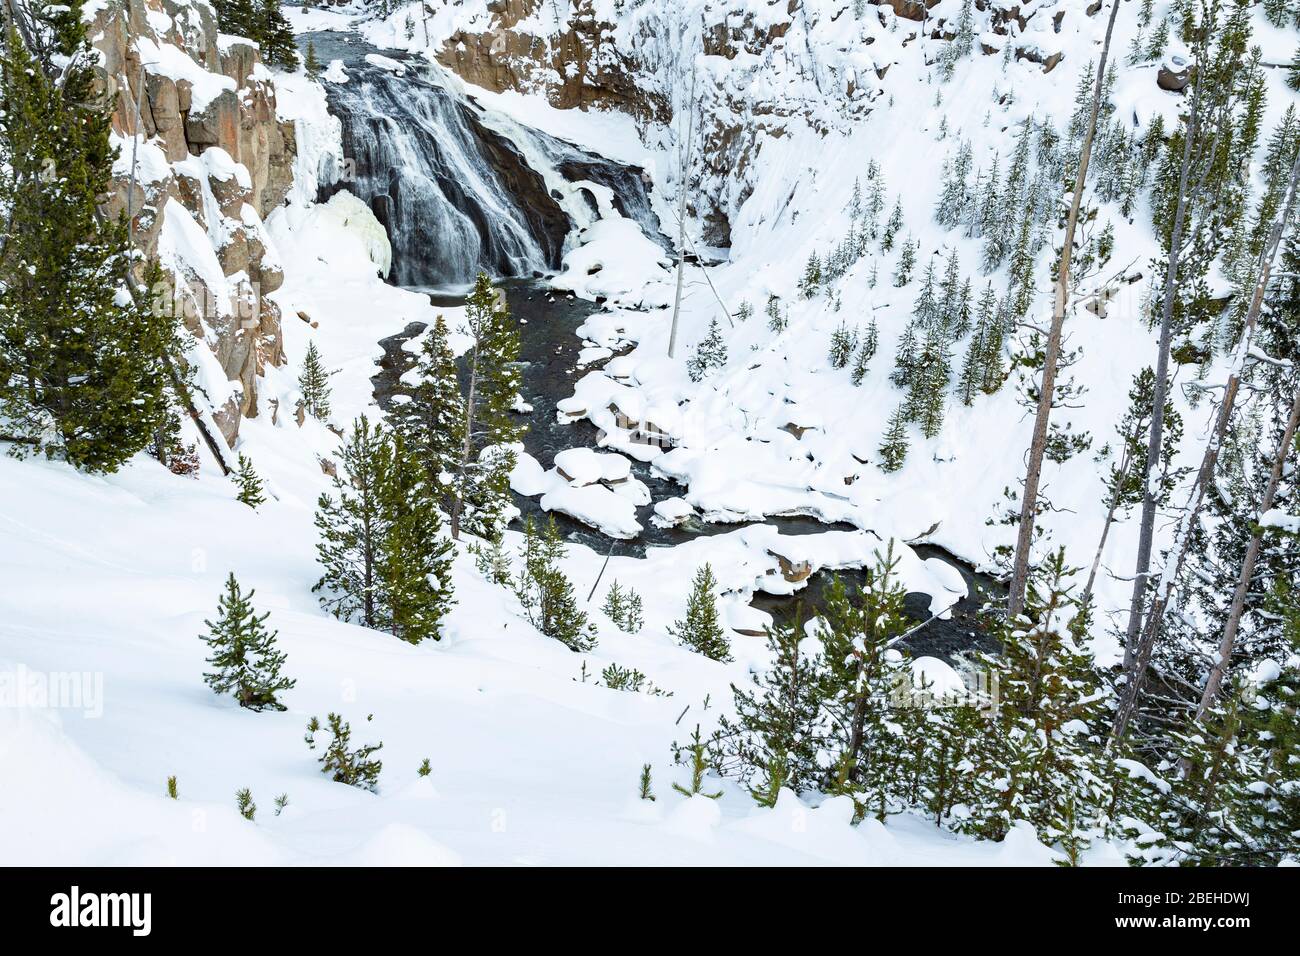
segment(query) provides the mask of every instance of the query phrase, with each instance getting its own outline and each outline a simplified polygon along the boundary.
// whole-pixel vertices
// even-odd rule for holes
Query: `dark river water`
[[[555,454],[573,447],[597,447],[599,430],[587,420],[562,424],[557,421],[556,404],[572,394],[576,380],[592,369],[576,367],[583,342],[575,330],[602,306],[547,287],[543,281],[524,280],[501,282],[513,317],[520,323],[523,397],[532,407],[524,440],[525,449],[545,468],[553,467]],[[935,656],[952,662],[958,655],[975,650],[997,651],[996,644],[983,634],[978,619],[979,608],[1002,592],[1000,584],[936,545],[914,544],[912,549],[923,559],[938,558],[958,570],[968,584],[969,596],[957,603],[948,619],[930,621],[902,644],[914,654]],[[648,548],[673,546],[698,536],[728,533],[742,525],[692,521],[677,527],[661,528],[650,522],[653,504],[636,509],[644,530],[636,541],[614,540],[582,522],[558,513],[553,516],[567,540],[585,544],[600,553],[642,557]],[[411,323],[402,332],[380,341],[385,353],[372,380],[376,402],[387,410],[394,395],[406,392],[398,379],[415,364],[415,356],[401,346],[424,331],[424,323]],[[833,575],[819,571],[795,596],[776,596],[758,592],[751,604],[782,622],[793,620],[797,613],[815,616],[824,605],[824,593]],[[856,530],[849,524],[825,524],[809,517],[772,517],[763,522],[777,527],[782,534],[815,534],[833,530]],[[654,502],[683,493],[684,487],[651,473],[648,463],[632,462],[633,474],[647,485]],[[929,596],[915,591],[907,596],[908,615],[918,622],[929,620]],[[537,499],[514,495],[522,515],[546,520]],[[434,306],[460,306],[464,297],[448,293],[430,293]],[[852,588],[863,583],[863,572],[851,569],[837,572]]]

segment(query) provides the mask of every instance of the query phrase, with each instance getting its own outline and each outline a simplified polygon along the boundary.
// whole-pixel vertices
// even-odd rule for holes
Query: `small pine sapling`
[[[246,820],[253,821],[257,808],[252,798],[250,788],[242,788],[236,792],[237,810]]]
[[[721,791],[710,793],[703,790],[704,777],[710,766],[708,759],[708,743],[702,739],[698,723],[693,732],[690,744],[678,749],[677,762],[682,763],[682,750],[688,755],[686,761],[691,771],[691,781],[688,789],[675,782],[672,788],[686,797],[702,795],[710,799],[719,799],[722,795]]]
[[[679,643],[715,661],[728,662],[732,660],[729,642],[719,620],[715,594],[717,583],[710,565],[706,563],[696,573],[688,602],[686,617],[668,628],[668,633],[677,639]]]
[[[241,453],[238,458],[238,468],[235,479],[239,489],[237,496],[237,500],[255,509],[266,501],[263,482],[254,470],[250,459]]]
[[[289,804],[289,799],[287,793],[282,793],[275,798],[274,803],[275,808],[274,815],[278,817]]]
[[[178,789],[177,778],[174,774],[167,777],[166,790],[168,797],[174,800],[178,800]]]
[[[651,764],[644,764],[641,770],[639,782],[639,796],[641,800],[655,801],[656,798],[652,791],[651,770]]]
[[[430,759],[426,757],[422,761],[417,770],[417,775],[422,778],[430,776],[431,772],[431,764]]]
[[[331,713],[326,716],[332,740],[320,758],[321,772],[330,775],[332,780],[376,792],[382,761],[371,756],[383,747],[383,743],[363,745],[354,750],[350,749],[350,724],[343,721],[339,714]],[[313,750],[315,746],[313,725],[319,730],[320,723],[314,717],[309,725],[308,744]]]

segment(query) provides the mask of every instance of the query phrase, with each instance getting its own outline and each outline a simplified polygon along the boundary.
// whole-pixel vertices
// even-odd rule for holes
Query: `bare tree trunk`
[[[1230,605],[1228,617],[1215,661],[1207,677],[1203,693],[1196,714],[1196,720],[1202,721],[1217,697],[1234,648],[1247,595],[1261,547],[1262,529],[1257,524],[1253,529]],[[1300,417],[1300,391],[1296,391],[1290,415],[1275,456],[1272,469],[1259,509],[1261,516],[1272,508],[1285,463],[1293,444]]]
[[[1274,222],[1267,242],[1260,255],[1259,273],[1220,404],[1215,424],[1206,446],[1201,464],[1191,489],[1187,505],[1178,522],[1170,559],[1166,563],[1157,592],[1153,596],[1139,640],[1126,645],[1125,669],[1128,680],[1112,729],[1110,745],[1122,740],[1135,713],[1150,657],[1185,562],[1191,531],[1197,521],[1206,489],[1212,481],[1217,465],[1218,454],[1230,425],[1241,378],[1252,346],[1255,329],[1283,231],[1293,212],[1300,173],[1300,156],[1297,156],[1292,168],[1285,200]],[[1130,631],[1136,637],[1139,629],[1130,618]]]
[[[1107,62],[1116,19],[1122,0],[1113,0],[1095,80],[1088,124],[1082,144],[1069,213],[1066,221],[1061,259],[1058,265],[1052,321],[1046,345],[1039,399],[1028,456],[1008,603],[1008,616],[1013,618],[1023,611],[1043,460],[1046,450],[1063,334],[1063,327],[1069,296],[1069,282],[1074,240],[1099,113]]]
[[[693,143],[693,133],[695,102],[695,77],[692,81],[688,119],[688,134],[685,148],[682,153],[679,174],[679,206],[678,210],[679,226],[679,251],[677,267],[675,299],[667,354],[670,358],[675,357],[683,286],[684,258],[686,246],[685,221],[688,165]]]
[[[1118,507],[1124,483],[1128,476],[1128,470],[1131,466],[1130,457],[1126,451],[1122,467],[1116,479],[1115,490],[1112,494],[1102,531],[1098,547],[1094,557],[1086,584],[1081,597],[1081,605],[1086,606],[1091,597],[1104,550]]]
[[[461,456],[450,516],[450,533],[453,540],[458,540],[465,493],[465,480],[472,449],[472,437],[475,415],[476,391],[480,345],[478,338],[482,331],[476,333],[476,338],[465,407],[466,411]]]

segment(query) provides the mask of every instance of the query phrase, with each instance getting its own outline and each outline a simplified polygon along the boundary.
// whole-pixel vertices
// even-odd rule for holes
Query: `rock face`
[[[883,80],[901,45],[916,41],[922,31],[933,36],[953,36],[958,8],[935,0],[877,0],[851,5],[839,0],[769,0],[740,12],[721,2],[697,6],[641,0],[580,0],[556,6],[539,0],[485,0],[486,16],[475,16],[445,39],[437,59],[469,82],[494,91],[543,92],[555,108],[614,109],[632,116],[645,133],[678,148],[686,138],[687,115],[694,115],[692,161],[686,184],[688,205],[707,245],[729,247],[732,225],[755,186],[754,171],[760,150],[802,125],[821,133],[844,130],[863,117],[887,91]],[[1081,15],[1058,0],[1016,3],[1005,0],[974,0],[978,10],[989,12],[989,28],[1014,47],[1014,56],[1042,64],[1045,73],[1057,65],[1063,54],[1052,43],[1065,15]],[[1025,35],[1028,22],[1037,18],[1052,19],[1052,30]],[[1004,45],[978,44],[984,55],[1000,52]]]
[[[135,242],[149,257],[158,256],[173,274],[176,289],[172,297],[188,330],[211,348],[230,383],[235,383],[212,411],[226,440],[233,445],[241,417],[257,414],[257,380],[267,366],[283,363],[280,308],[268,295],[280,287],[284,279],[261,219],[284,200],[290,187],[296,148],[293,125],[277,120],[274,83],[253,42],[219,34],[213,9],[203,0],[110,0],[96,7],[88,32],[103,58],[105,93],[116,98],[111,127],[121,146],[107,212],[128,212]],[[169,216],[190,219],[207,237],[226,283],[219,289],[212,273],[160,246]]]

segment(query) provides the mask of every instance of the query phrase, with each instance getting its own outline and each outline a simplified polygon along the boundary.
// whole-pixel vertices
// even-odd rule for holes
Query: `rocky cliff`
[[[213,8],[204,0],[102,0],[86,5],[91,37],[100,54],[106,93],[114,98],[113,132],[120,148],[109,212],[128,214],[136,243],[149,257],[158,257],[176,280],[172,300],[187,328],[214,355],[226,382],[222,382],[203,353],[191,350],[191,363],[199,366],[199,382],[225,440],[234,445],[241,417],[258,413],[257,379],[267,366],[283,363],[280,307],[268,296],[281,286],[283,275],[261,220],[286,197],[291,184],[295,146],[293,125],[277,120],[274,83],[253,42],[219,33]]]
[[[437,58],[468,81],[493,91],[544,92],[554,107],[614,109],[634,116],[653,138],[656,123],[668,141],[685,139],[688,115],[695,115],[693,160],[687,194],[705,243],[728,247],[732,221],[754,187],[754,168],[765,139],[784,137],[793,124],[805,124],[823,133],[846,128],[890,92],[884,77],[905,46],[954,36],[959,5],[929,0],[774,0],[740,9],[728,0],[685,0],[672,4],[649,0],[453,0],[458,13],[442,36]],[[979,51],[1032,60],[1050,71],[1060,60],[1061,48],[1053,39],[1066,15],[1056,0],[974,0],[988,31],[979,36]],[[936,56],[946,44],[934,43]]]

